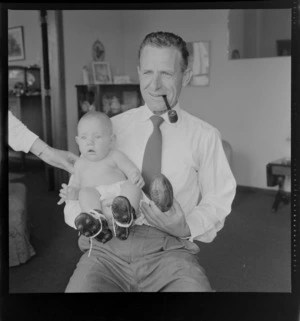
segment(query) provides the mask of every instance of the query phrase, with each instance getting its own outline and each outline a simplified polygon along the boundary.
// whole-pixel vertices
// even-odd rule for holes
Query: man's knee
[[[187,277],[183,277],[176,280],[174,280],[165,286],[161,291],[162,292],[213,292],[213,291],[208,280],[206,276],[202,276],[201,278],[197,279],[192,279]]]
[[[65,291],[67,293],[97,292],[123,292],[124,290],[122,286],[123,284],[113,273],[111,268],[102,262],[92,257],[88,257],[88,253],[84,253],[81,258],[77,264],[77,266],[70,279]]]
[[[108,278],[98,276],[95,280],[91,282],[91,281],[87,279],[80,280],[72,277],[69,282],[65,290],[65,293],[90,293],[111,292],[123,292],[121,288],[112,282],[112,280],[106,279]]]

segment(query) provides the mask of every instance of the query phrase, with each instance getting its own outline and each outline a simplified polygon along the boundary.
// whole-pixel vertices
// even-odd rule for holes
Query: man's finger
[[[142,212],[145,216],[148,222],[149,223],[153,225],[155,225],[153,219],[150,207],[148,206],[150,205],[143,201],[141,201],[141,210]]]
[[[151,200],[149,203],[150,206],[153,212],[158,215],[160,215],[164,212],[161,212],[161,211],[153,201]]]
[[[141,209],[145,215],[145,211],[148,215],[149,209],[150,209],[149,204],[144,201],[141,201]]]

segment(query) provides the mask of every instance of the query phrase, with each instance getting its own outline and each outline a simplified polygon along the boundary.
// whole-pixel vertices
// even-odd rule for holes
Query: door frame
[[[64,150],[68,150],[67,139],[66,99],[64,50],[63,31],[63,15],[62,10],[44,10],[44,15],[40,10],[41,23],[46,28],[46,32],[42,33],[43,57],[43,88],[42,92],[43,100],[42,106],[43,110],[44,132],[44,139],[53,148]],[[60,169],[46,166],[46,173],[49,190],[58,190],[62,183],[68,182],[68,173]]]

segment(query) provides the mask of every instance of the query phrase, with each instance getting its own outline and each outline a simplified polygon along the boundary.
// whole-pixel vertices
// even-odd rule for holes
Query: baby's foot
[[[131,205],[129,201],[126,197],[122,196],[117,196],[113,201],[111,206],[113,218],[113,226],[116,237],[122,240],[126,240],[128,238],[129,234],[129,228],[132,224],[134,219],[136,219],[136,216],[134,208]]]
[[[173,204],[173,190],[172,186],[170,182],[165,175],[161,174],[156,175],[152,178],[149,188],[149,194],[150,198],[162,212],[165,212],[169,210]]]
[[[100,210],[92,210],[88,213],[84,212],[78,215],[75,220],[75,225],[79,232],[87,237],[94,238],[103,243],[105,243],[110,240],[113,236],[111,231],[108,227],[107,221],[105,217]]]

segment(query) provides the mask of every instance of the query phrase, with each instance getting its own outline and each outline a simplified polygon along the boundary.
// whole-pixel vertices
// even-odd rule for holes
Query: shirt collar
[[[160,116],[164,119],[164,123],[166,123],[171,126],[176,126],[180,123],[181,119],[181,109],[178,101],[177,104],[171,109],[174,110],[177,112],[178,120],[176,123],[170,123],[168,116],[168,112],[166,112]],[[150,119],[150,117],[154,115],[153,113],[146,104],[143,106],[139,108],[143,108],[143,113],[142,111],[141,119],[142,121],[146,121]]]

